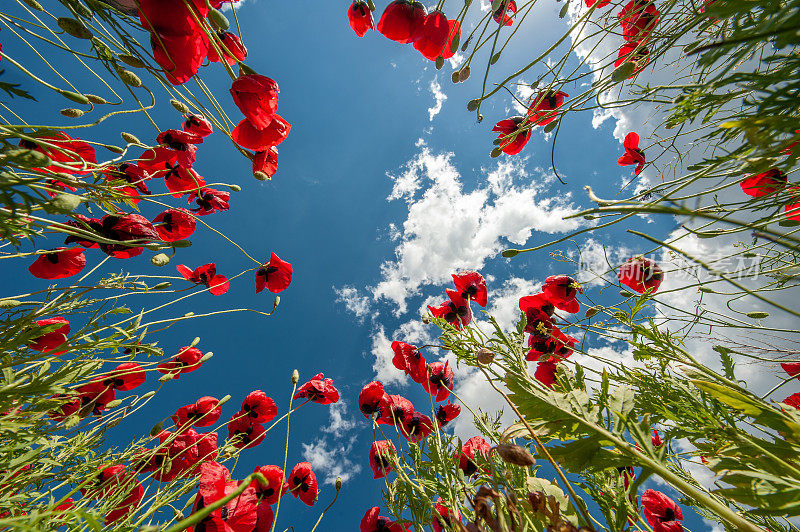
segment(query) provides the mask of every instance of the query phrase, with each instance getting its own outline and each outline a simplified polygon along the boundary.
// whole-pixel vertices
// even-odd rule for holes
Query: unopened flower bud
[[[213,352],[209,351],[210,352],[205,353],[201,359],[201,362],[205,362],[211,358],[213,357]]]
[[[491,158],[495,158],[499,157],[502,153],[502,148],[498,146],[498,147],[493,148],[491,152],[490,153]]]
[[[341,477],[337,477],[335,483],[335,488],[337,492],[340,490],[342,485],[342,481]]]
[[[467,107],[468,111],[475,111],[478,107],[480,103],[480,99],[473,99],[468,102]]]
[[[171,242],[170,245],[175,248],[186,248],[191,246],[192,245],[191,241],[187,240],[176,240],[178,241]]]
[[[298,370],[295,369],[292,374],[291,380],[293,384],[296,384],[299,380],[299,374]]]
[[[585,316],[588,318],[591,318],[599,312],[599,309],[596,307],[591,307],[586,310]]]
[[[620,82],[626,79],[631,76],[636,68],[636,64],[630,61],[626,61],[612,72],[611,77],[612,82]]]
[[[466,81],[469,78],[471,70],[469,66],[468,65],[464,67],[459,71],[459,81],[462,82]]]
[[[238,185],[232,184],[231,185],[227,185],[230,190],[234,192],[239,192],[243,189]]]
[[[36,150],[22,149],[12,149],[4,152],[2,157],[15,165],[26,168],[33,168],[49,166],[51,162],[50,158],[46,155]]]
[[[58,89],[57,92],[66,98],[77,103],[84,104],[90,104],[89,99],[85,95],[71,91],[60,89]]]
[[[438,56],[435,62],[435,66],[437,70],[440,70],[444,65],[444,59],[442,56]]]
[[[58,26],[71,36],[82,39],[92,39],[92,34],[80,21],[67,17],[62,17],[57,19]]]
[[[224,31],[230,29],[230,23],[223,13],[217,9],[211,8],[208,13],[207,18],[211,24],[220,30]]]
[[[495,354],[487,348],[483,347],[479,349],[476,355],[477,361],[482,364],[489,364],[493,361]]]
[[[153,265],[159,267],[167,265],[170,261],[170,257],[163,253],[159,253],[152,256],[150,260]]]
[[[146,66],[142,60],[135,56],[126,54],[122,54],[117,57],[126,64],[132,67],[137,68],[142,68]]]
[[[514,444],[503,443],[497,445],[494,449],[504,462],[523,467],[535,465],[535,461],[533,457],[527,449],[521,446]]]
[[[132,144],[141,144],[141,142],[136,136],[126,132],[121,132],[120,134],[124,141],[125,140],[127,143]]]
[[[254,178],[260,181],[267,181],[271,180],[270,176],[263,172],[259,171],[254,171],[253,176]]]
[[[3,299],[5,300],[0,300],[0,309],[7,309],[14,308],[19,306],[23,303],[22,302],[12,299]]]
[[[66,193],[62,193],[55,196],[49,203],[58,210],[68,212],[75,210],[79,206],[82,201],[82,197],[72,194]]]
[[[122,400],[120,399],[115,399],[106,403],[106,405],[107,408],[113,408],[120,405],[122,402]]]
[[[134,87],[141,87],[143,84],[141,80],[137,75],[130,71],[125,69],[119,68],[117,71],[121,81],[127,85]]]
[[[41,5],[38,1],[34,0],[23,0],[25,4],[26,4],[33,9],[36,10],[42,11],[43,9]]]
[[[162,376],[158,379],[158,382],[164,383],[174,378],[175,376],[174,374],[170,373],[169,373]]]
[[[201,340],[200,337],[195,337],[190,344],[190,347],[194,347],[199,344]]]
[[[459,83],[460,80],[459,73],[458,71],[454,71],[451,75],[451,79],[452,83],[456,84]]]
[[[77,118],[85,114],[85,111],[75,108],[66,108],[59,111],[64,116],[72,118]]]
[[[92,103],[101,105],[109,103],[108,102],[108,101],[101,97],[97,95],[91,94],[85,94],[86,98]]]
[[[187,114],[190,110],[187,105],[177,100],[171,98],[170,103],[177,111],[178,111],[183,114]]]
[[[221,398],[218,402],[219,407],[220,406],[228,402],[231,398],[231,396],[229,395],[225,395],[225,396]]]
[[[162,421],[153,426],[150,431],[150,435],[154,437],[158,435],[163,429],[163,421]]]

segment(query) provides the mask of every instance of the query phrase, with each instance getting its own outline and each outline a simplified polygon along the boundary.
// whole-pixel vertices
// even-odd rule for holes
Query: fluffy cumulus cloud
[[[329,416],[329,423],[322,430],[326,435],[315,440],[309,444],[303,444],[303,458],[311,464],[319,480],[327,484],[334,484],[337,478],[341,478],[342,482],[346,482],[356,475],[361,471],[361,465],[350,460],[357,439],[352,435],[352,431],[356,426],[356,422],[347,416],[348,407],[344,399],[338,402],[330,405]]]
[[[428,109],[429,119],[431,122],[441,111],[444,103],[447,99],[447,95],[443,91],[437,79],[435,79],[430,82],[429,88],[434,98],[434,104]]]
[[[364,317],[369,313],[370,307],[370,299],[365,295],[361,295],[358,289],[352,286],[346,286],[339,288],[334,287],[334,291],[336,295],[336,302],[344,304],[346,310],[351,313],[359,319],[359,321],[363,321]]]

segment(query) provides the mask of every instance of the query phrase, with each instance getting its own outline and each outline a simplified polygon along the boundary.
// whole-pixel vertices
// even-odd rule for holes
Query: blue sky
[[[589,205],[581,188],[590,184],[600,196],[613,196],[632,170],[615,165],[622,148],[614,133],[614,119],[593,127],[591,113],[566,116],[554,151],[557,168],[568,184],[564,187],[550,175],[552,139],[536,132],[520,156],[490,159],[493,123],[514,114],[510,97],[498,96],[484,104],[482,124],[466,108],[466,102],[478,95],[484,57],[474,60],[471,80],[455,86],[450,82],[451,65],[439,72],[410,46],[393,43],[374,31],[359,40],[347,25],[346,2],[323,2],[308,8],[295,3],[248,0],[239,10],[243,36],[250,53],[248,64],[281,85],[279,113],[294,126],[288,139],[280,147],[279,170],[270,183],[253,180],[249,165],[221,135],[212,135],[199,148],[196,170],[208,180],[239,184],[244,191],[232,194],[230,211],[204,218],[260,259],[267,260],[272,250],[294,265],[294,278],[275,315],[267,319],[247,312],[185,322],[158,335],[159,344],[170,354],[199,335],[201,348],[216,354],[201,370],[167,384],[156,400],[129,420],[141,432],[202,395],[233,395],[222,416],[230,416],[249,390],[262,389],[275,398],[280,412],[287,407],[292,370],[300,371],[301,383],[320,371],[333,378],[343,397],[338,409],[308,404],[292,422],[288,467],[305,459],[318,459],[320,481],[335,476],[337,463],[350,476],[323,530],[354,530],[367,508],[380,504],[380,481],[372,480],[366,458],[373,432],[356,408],[358,390],[378,373],[386,379],[386,340],[416,341],[436,333],[433,326],[420,326],[418,310],[433,296],[440,300],[451,270],[480,267],[498,301],[495,311],[511,319],[518,296],[533,292],[546,275],[574,272],[574,266],[555,261],[545,252],[527,254],[510,261],[499,256],[502,248],[532,246],[582,222],[561,222],[561,215]],[[252,264],[215,234],[198,228],[191,248],[181,250],[163,270],[150,265],[148,253],[128,261],[110,262],[105,270],[175,276],[174,264],[199,265],[214,261],[219,273],[231,276]],[[495,70],[505,74],[564,31],[555,3],[530,15],[515,45],[500,60]],[[267,293],[255,294],[252,273],[235,280],[226,296],[197,295],[168,315],[237,307],[271,310],[273,298]],[[261,446],[243,453],[237,469],[243,477],[257,465],[280,464],[283,454],[283,428],[277,427]],[[281,522],[307,531],[334,493],[328,483],[315,509],[284,499]],[[139,116],[112,120],[85,136],[95,141],[123,129],[153,143],[156,131]],[[230,80],[218,65],[200,71],[234,118],[239,116],[227,95]],[[603,243],[637,252],[648,251],[646,246],[614,228],[589,247],[583,239],[576,243],[596,252]],[[2,263],[0,269],[20,292],[44,288],[48,282],[32,278],[17,264]],[[70,105],[27,83],[8,65],[5,80],[20,82],[51,110]],[[404,384],[397,374],[387,386],[424,406],[428,398],[420,388]],[[169,106],[160,106],[153,114],[161,128],[178,127],[182,117]],[[54,119],[37,105],[13,101],[31,124]],[[674,228],[635,218],[630,225],[662,236]],[[477,398],[483,389],[465,372],[459,391]],[[15,40],[3,40],[4,52],[15,57],[31,57]],[[128,441],[130,428],[121,428],[111,436],[119,444]],[[104,94],[87,79],[81,90]],[[528,83],[545,71],[539,70],[521,77]],[[89,251],[90,265],[100,260],[100,252]],[[470,428],[464,419],[457,429],[466,435]],[[144,206],[150,219],[161,209]],[[568,86],[566,92],[576,94],[585,88]],[[64,75],[79,72],[71,65]],[[55,115],[64,125],[73,121]],[[99,158],[111,155],[98,148]]]

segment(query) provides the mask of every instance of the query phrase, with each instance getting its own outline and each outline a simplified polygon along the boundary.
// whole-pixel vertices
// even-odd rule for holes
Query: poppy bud
[[[502,152],[502,148],[498,146],[499,147],[495,147],[490,153],[490,155],[492,158],[496,158],[500,156]]]
[[[230,29],[230,24],[228,20],[222,12],[213,8],[209,10],[207,17],[213,26],[220,30],[224,31]]]
[[[561,9],[559,13],[559,18],[564,18],[566,15],[568,11],[569,4],[567,2]]]
[[[187,240],[176,240],[178,241],[171,242],[170,245],[175,248],[187,248],[191,246],[192,245],[191,241]]]
[[[715,293],[715,292],[712,288],[704,286],[700,286],[699,288],[698,286],[698,290],[705,293]]]
[[[273,309],[273,311],[277,308],[280,303],[280,296],[276,296],[274,300]]]
[[[175,376],[175,375],[171,373],[169,373],[162,376],[158,379],[158,382],[163,383],[176,377]]]
[[[190,345],[190,347],[194,347],[199,344],[200,340],[200,337],[195,337],[192,341]]]
[[[129,133],[125,132],[121,132],[120,134],[124,141],[125,140],[127,143],[132,144],[142,144],[140,140],[135,136]]]
[[[56,91],[66,98],[77,103],[88,104],[89,102],[88,98],[85,95],[71,91],[60,89]]]
[[[500,52],[496,52],[491,58],[489,64],[492,65],[496,63],[500,58],[501,54]]]
[[[459,83],[460,80],[458,71],[454,71],[451,75],[451,80],[454,84]]]
[[[254,178],[261,181],[266,181],[271,180],[270,175],[269,177],[266,173],[259,171],[255,171],[253,174]]]
[[[97,95],[91,94],[87,94],[85,95],[90,102],[94,104],[106,104],[109,102],[108,101],[101,97]]]
[[[158,435],[163,429],[163,420],[152,427],[150,431],[150,435],[154,437]]]
[[[113,408],[121,404],[123,400],[119,399],[115,399],[105,404],[106,408]]]
[[[341,477],[337,477],[335,483],[335,488],[337,492],[340,490],[342,485],[342,481]]]
[[[486,348],[482,348],[478,350],[476,357],[478,362],[482,364],[488,364],[492,362],[495,356],[493,352]]]
[[[117,72],[121,81],[127,85],[134,87],[141,87],[143,84],[141,80],[137,75],[130,71],[125,69],[117,69]]]
[[[117,57],[126,64],[132,67],[137,68],[143,68],[147,65],[136,56],[126,54],[122,54]]]
[[[475,111],[478,107],[480,103],[480,99],[473,99],[468,102],[467,107],[468,111]]]
[[[592,307],[588,308],[585,314],[586,317],[589,318],[593,317],[595,315],[599,312],[599,309],[595,307]]]
[[[459,75],[459,80],[462,82],[466,81],[469,78],[470,74],[470,66],[466,66],[460,70]]]
[[[79,206],[82,200],[81,196],[65,193],[61,193],[54,197],[50,202],[52,206],[61,211],[71,212]]]
[[[521,446],[513,444],[498,444],[494,449],[497,453],[505,462],[523,467],[527,466],[531,466],[535,464],[535,460],[528,450]]]
[[[116,154],[122,154],[126,151],[125,150],[116,146],[112,145],[105,145],[104,147],[109,151]]]
[[[750,312],[745,315],[748,317],[754,319],[760,319],[767,318],[770,314],[766,312]]]
[[[239,192],[242,190],[240,186],[239,185],[231,184],[232,185],[227,185],[230,190],[235,192]]]
[[[59,17],[57,21],[58,26],[64,30],[65,32],[74,37],[84,39],[92,39],[92,34],[80,21],[66,17]]]
[[[64,116],[72,118],[77,118],[86,113],[83,110],[74,108],[65,108],[59,112]]]
[[[149,398],[153,396],[156,392],[155,390],[151,390],[147,392],[140,397],[139,400],[144,400]]]
[[[7,309],[14,308],[21,305],[22,304],[20,301],[11,299],[3,299],[5,300],[0,300],[0,309]]]
[[[23,0],[25,4],[32,8],[36,10],[41,11],[43,10],[42,6],[35,0]]]
[[[559,122],[558,121],[555,121],[548,123],[543,129],[544,132],[547,133],[551,131],[556,128]]]
[[[152,264],[159,267],[164,266],[168,264],[170,260],[169,256],[163,253],[159,253],[150,258]]]
[[[230,400],[231,398],[231,396],[230,395],[226,395],[218,401],[218,405],[220,406],[224,404]]]
[[[611,80],[616,83],[623,81],[631,76],[636,68],[636,63],[628,61],[624,63],[614,70],[611,75]]]
[[[444,67],[444,59],[440,54],[440,56],[436,58],[435,65],[436,69],[439,70]]]
[[[291,379],[293,384],[296,384],[299,380],[299,372],[295,369],[292,374],[292,375]]]
[[[189,113],[190,109],[183,103],[174,99],[170,99],[170,104],[179,112],[183,114],[185,114]]]
[[[52,163],[51,159],[45,154],[35,150],[21,149],[13,149],[5,152],[4,157],[17,166],[28,168],[37,168],[50,166]]]
[[[621,290],[620,293],[621,296],[626,298],[630,297],[634,295],[632,292],[625,290]]]
[[[213,352],[208,351],[210,352],[205,353],[201,359],[200,358],[200,363],[203,363],[213,357]]]

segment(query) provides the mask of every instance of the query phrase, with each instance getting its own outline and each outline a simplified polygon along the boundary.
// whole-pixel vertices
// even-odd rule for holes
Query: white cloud
[[[324,439],[318,439],[310,444],[303,444],[303,456],[312,466],[318,478],[322,479],[325,484],[334,485],[338,476],[344,483],[360,473],[361,469],[360,463],[354,463],[349,457],[353,456],[353,451],[355,439],[351,438],[347,443],[338,443],[332,444]]]
[[[334,434],[335,436],[340,437],[357,426],[356,422],[351,418],[345,417],[348,409],[345,399],[341,399],[337,402],[329,405],[329,413],[330,417],[328,425],[322,428],[323,432]]]
[[[443,105],[447,98],[436,78],[430,82],[429,88],[434,98],[434,105],[428,109],[429,120],[433,122],[434,117],[441,112]]]
[[[352,286],[345,285],[341,288],[334,287],[334,292],[337,294],[336,303],[344,303],[346,310],[354,314],[361,322],[370,310],[370,301],[368,297],[360,295],[359,290]]]

